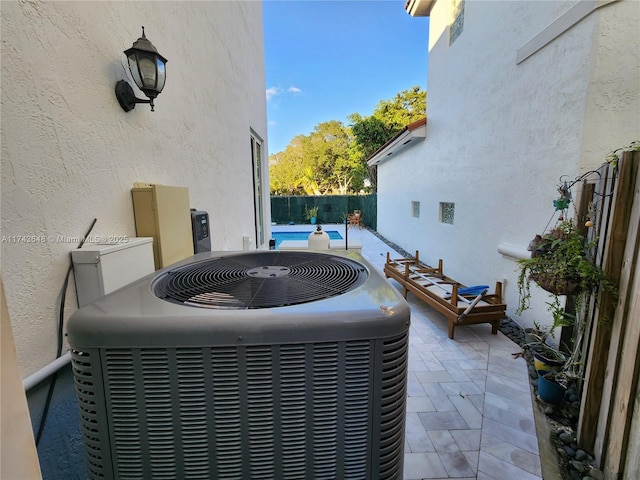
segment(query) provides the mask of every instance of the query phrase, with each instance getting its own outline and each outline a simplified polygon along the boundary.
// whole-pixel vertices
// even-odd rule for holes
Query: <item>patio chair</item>
[[[356,226],[360,229],[361,229],[363,224],[362,221],[363,213],[359,210],[354,210],[354,213],[348,215],[348,226],[351,227]]]

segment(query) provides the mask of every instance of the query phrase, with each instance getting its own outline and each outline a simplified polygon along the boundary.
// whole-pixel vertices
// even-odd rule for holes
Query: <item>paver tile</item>
[[[467,460],[467,462],[474,473],[474,475],[477,475],[478,462],[479,456],[479,450],[473,450],[471,451],[463,451],[463,454]]]
[[[442,463],[439,456],[435,453],[413,453],[405,454],[404,471],[404,479],[430,479],[447,478],[448,476],[447,472]]]
[[[454,381],[459,382],[467,382],[472,381],[470,377],[466,374],[464,367],[467,364],[463,361],[454,361],[442,361],[441,363],[446,370],[450,374]]]
[[[449,430],[431,430],[427,433],[434,447],[436,452],[441,453],[454,453],[460,451],[460,449],[454,438],[451,434]]]
[[[413,396],[411,397],[407,397],[406,410],[408,412],[424,412],[437,411],[431,400],[428,396]]]
[[[444,391],[439,383],[426,383],[421,385],[430,399],[438,412],[453,411],[457,410],[453,404],[452,404],[446,392]]]
[[[472,429],[470,430],[451,430],[450,433],[456,442],[458,446],[461,451],[478,451],[480,447],[481,429]]]
[[[405,434],[405,438],[410,447],[410,451],[414,453],[425,452],[434,452],[435,448],[428,433],[417,414],[412,412],[407,414],[406,419]]]
[[[518,412],[513,409],[505,409],[497,407],[485,401],[485,404],[483,414],[483,418],[489,418],[504,425],[531,435],[536,435],[534,420],[532,414],[530,415]]]
[[[458,451],[453,453],[447,453],[449,452],[442,453],[438,452],[438,455],[448,474],[452,478],[468,477],[474,475],[474,471],[468,462],[462,451]]]
[[[449,373],[445,369],[440,371],[422,371],[416,372],[416,376],[421,383],[428,383],[453,382],[453,380]]]
[[[512,417],[527,418],[533,418],[531,414],[532,408],[530,398],[522,398],[516,395],[510,397],[503,395],[497,395],[488,391],[485,395],[485,406],[492,407],[504,411],[508,411]]]
[[[478,478],[482,478],[498,480],[540,480],[539,476],[526,471],[508,462],[506,462],[488,453],[481,450],[479,455],[478,468]],[[480,476],[481,471],[485,476],[481,477]]]
[[[442,381],[444,382],[439,382],[441,387],[448,395],[462,395],[462,396],[474,394],[482,394],[483,392],[476,384],[471,381],[467,382],[450,382]]]
[[[523,432],[522,430],[510,427],[486,417],[483,420],[482,433],[485,435],[489,435],[509,443],[515,446],[535,454],[539,454],[539,450],[537,436],[534,434]]]
[[[429,370],[436,371],[444,371],[446,370],[440,361],[438,361],[432,352],[420,352],[420,356],[422,360]]]
[[[471,429],[470,428],[461,415],[456,411],[439,411],[437,412],[419,412],[418,415],[420,418],[427,431],[434,430],[467,429]]]
[[[482,428],[483,415],[478,410],[470,399],[464,396],[456,395],[450,395],[449,399],[464,420],[471,429]]]
[[[527,384],[527,390],[523,390],[519,385],[504,379],[489,374],[486,380],[485,387],[485,392],[501,396],[506,399],[513,399],[515,404],[523,404],[521,403],[531,404],[531,393],[530,388]]]
[[[409,372],[407,382],[407,394],[409,397],[414,396],[423,396],[428,395],[414,372]]]
[[[480,395],[469,395],[468,397],[481,414],[483,413],[485,399],[484,394]]]
[[[522,469],[539,476],[541,475],[541,468],[540,459],[538,455],[532,453],[517,447],[512,444],[491,436],[485,433],[482,437],[481,450],[498,458],[504,461],[512,464]]]

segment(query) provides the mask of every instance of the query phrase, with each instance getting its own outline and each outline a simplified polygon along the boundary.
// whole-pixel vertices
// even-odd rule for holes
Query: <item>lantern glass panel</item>
[[[166,79],[165,63],[159,58],[157,60],[157,74],[158,74],[156,90],[160,93],[164,87]]]
[[[139,73],[136,55],[137,54],[133,53],[128,56],[128,60],[130,72],[134,81],[139,88],[143,88],[143,83]]]
[[[144,55],[138,55],[138,65],[143,83],[142,89],[156,89],[156,84],[157,76],[155,59],[153,57]]]

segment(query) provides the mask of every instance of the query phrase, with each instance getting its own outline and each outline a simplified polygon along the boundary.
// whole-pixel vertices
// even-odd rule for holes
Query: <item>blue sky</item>
[[[370,115],[379,101],[393,98],[396,93],[416,85],[426,90],[427,75],[428,17],[411,17],[404,9],[405,0],[316,1],[300,0],[287,1],[267,0],[263,2],[269,154],[284,150],[292,138],[299,134],[308,135],[317,124],[331,120],[338,120],[348,124],[347,116],[355,112],[365,116]]]

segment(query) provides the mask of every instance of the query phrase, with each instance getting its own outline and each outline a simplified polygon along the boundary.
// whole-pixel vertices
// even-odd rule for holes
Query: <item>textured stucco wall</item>
[[[242,250],[244,234],[253,238],[255,229],[250,138],[251,129],[264,139],[265,159],[267,133],[261,2],[2,2],[2,111],[2,234],[5,239],[19,235],[35,235],[43,243],[2,242],[2,270],[23,378],[54,359],[60,289],[76,243],[50,241],[50,237],[83,235],[95,217],[98,221],[92,234],[136,236],[130,190],[136,181],[189,187],[191,206],[210,213],[213,250]],[[113,94],[116,81],[129,78],[124,52],[140,35],[143,24],[148,38],[168,60],[166,86],[156,101],[156,112],[151,112],[148,105],[138,105],[132,112],[124,113]],[[72,286],[67,301],[66,318],[76,309]],[[268,189],[264,189],[265,225],[269,230]],[[130,80],[139,97],[145,98]],[[268,178],[266,161],[263,175]]]
[[[419,249],[423,259],[434,263],[442,257],[446,273],[466,284],[491,284],[504,280],[509,314],[513,315],[518,299],[516,282],[517,264],[496,251],[499,244],[508,243],[525,248],[536,233],[541,232],[551,217],[560,175],[575,177],[588,168],[601,164],[608,152],[640,137],[638,122],[638,11],[636,1],[626,0],[609,5],[586,18],[519,65],[515,63],[516,51],[570,8],[576,2],[500,1],[465,1],[464,31],[450,47],[448,41],[451,2],[439,0],[431,11],[426,140],[378,167],[378,231],[410,252]],[[550,318],[545,306],[546,294],[538,293],[533,300],[534,307],[519,319],[526,327],[535,319],[543,323]],[[439,224],[439,202],[455,202],[455,224]],[[410,201],[421,201],[421,218],[411,218]]]

